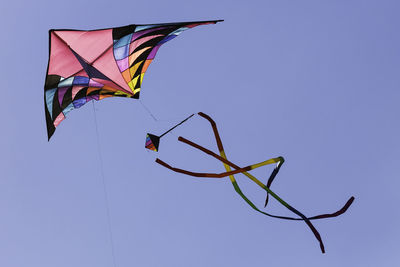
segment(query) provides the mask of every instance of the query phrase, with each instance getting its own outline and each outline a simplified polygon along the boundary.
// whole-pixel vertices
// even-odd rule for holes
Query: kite
[[[222,162],[225,168],[226,172],[220,173],[203,173],[193,172],[178,168],[173,167],[158,158],[156,160],[157,163],[173,171],[184,174],[196,177],[217,178],[223,178],[229,176],[232,184],[235,190],[245,201],[249,205],[258,212],[271,217],[288,220],[299,220],[304,221],[311,230],[318,241],[322,252],[325,253],[325,248],[320,234],[311,222],[312,220],[336,217],[346,212],[347,210],[353,202],[355,198],[352,196],[341,209],[333,213],[327,214],[323,214],[310,217],[307,217],[292,206],[286,202],[270,189],[272,183],[284,162],[284,157],[278,157],[269,159],[262,162],[244,167],[240,167],[227,159],[216,124],[211,117],[199,111],[198,115],[207,120],[211,125],[217,145],[219,151],[219,155],[191,141],[180,136],[178,140],[199,150],[217,159]],[[268,196],[270,195],[274,198],[281,204],[299,217],[291,217],[275,215],[262,211],[249,199],[244,195],[235,178],[234,174],[242,173],[264,190],[266,191],[267,195],[264,208],[266,207],[268,202]],[[264,184],[250,173],[248,171],[270,164],[276,164],[266,184]]]
[[[120,27],[87,31],[83,30],[77,30],[53,29],[49,31],[49,58],[44,90],[44,102],[48,136],[49,141],[56,128],[65,117],[68,112],[79,107],[92,100],[101,100],[108,97],[124,97],[138,99],[139,97],[144,75],[149,65],[155,57],[160,46],[178,36],[181,32],[200,25],[215,24],[224,20],[206,21],[131,25]]]
[[[158,151],[160,140],[163,136],[167,134],[173,130],[177,127],[184,123],[196,114],[191,114],[191,115],[165,132],[159,136],[149,133],[147,133],[146,137],[145,148],[146,148],[153,151]]]

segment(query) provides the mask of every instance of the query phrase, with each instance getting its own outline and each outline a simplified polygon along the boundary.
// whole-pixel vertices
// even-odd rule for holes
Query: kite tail
[[[279,158],[275,158],[271,159],[255,164],[247,166],[242,168],[237,168],[236,170],[215,174],[217,173],[204,173],[192,172],[185,170],[173,167],[169,165],[163,161],[158,158],[157,157],[156,162],[173,171],[196,177],[209,178],[223,178],[232,175],[252,170],[256,168],[260,167],[277,162]]]
[[[270,176],[265,187],[270,188],[271,185],[274,179],[278,173],[280,169],[284,162],[284,160],[282,156],[282,160],[278,162],[277,166],[275,167]],[[269,198],[269,193],[267,192],[266,198],[264,206],[265,207],[267,206]]]
[[[315,227],[313,225],[309,219],[300,212],[281,199],[280,197],[273,192],[267,187],[263,185],[263,188],[269,193],[279,202],[291,211],[303,219],[309,227],[318,241],[319,241],[320,247],[322,253],[325,253],[325,250],[323,242],[321,237],[319,233]],[[201,112],[198,113],[198,114],[209,121],[213,129],[213,130],[217,144],[221,157],[227,159],[224,150],[221,139],[219,135],[218,130],[216,124],[212,119],[212,118],[205,114]],[[235,190],[239,193],[239,192],[236,188],[239,188],[235,179],[233,175],[232,175],[228,177],[230,177],[232,183],[235,188]],[[232,170],[231,169],[230,166],[224,163],[225,168],[228,172]],[[250,174],[249,174],[245,176],[250,176]],[[242,194],[242,199],[244,195]]]
[[[213,152],[189,140],[185,138],[180,136],[178,140],[191,146],[207,154],[236,169],[241,169],[237,165],[225,159]],[[317,215],[312,217],[308,217],[309,220],[322,219],[327,218],[336,217],[346,212],[347,210],[354,200],[354,197],[351,197],[341,209],[333,213],[327,214]],[[302,218],[298,218],[282,216],[269,214],[261,211],[260,212],[268,216],[281,219],[292,220],[303,220]],[[261,163],[257,164],[254,164],[252,169],[262,166],[257,166]],[[279,159],[284,159],[281,157],[277,157],[279,158],[271,159],[275,161]],[[192,172],[185,171],[185,174],[191,175]],[[161,164],[162,161],[158,159],[155,161]],[[175,171],[178,169],[170,167],[171,170]],[[264,185],[260,186],[265,190]],[[198,174],[197,177],[201,177]],[[267,162],[266,160],[262,163]],[[166,167],[163,163],[162,165]],[[260,210],[257,208],[258,212]],[[258,183],[262,184],[261,182]]]
[[[173,167],[161,160],[157,158],[156,162],[173,171],[196,177],[217,178],[229,177],[235,190],[245,201],[251,207],[258,212],[270,217],[289,220],[301,220],[305,222],[311,230],[316,238],[319,242],[322,253],[325,253],[324,245],[320,234],[310,221],[311,220],[336,217],[346,212],[354,200],[352,196],[341,209],[333,213],[317,215],[312,217],[307,217],[287,203],[272,191],[269,188],[284,162],[284,158],[282,157],[273,158],[262,162],[241,168],[228,160],[225,154],[220,136],[215,122],[207,115],[200,112],[199,115],[209,121],[213,129],[220,155],[217,154],[197,144],[182,137],[179,137],[178,140],[200,150],[205,153],[221,161],[224,165],[226,172],[220,173],[203,173],[193,172]],[[233,175],[241,172],[267,192],[266,205],[268,202],[268,196],[269,194],[288,209],[300,217],[301,218],[296,218],[284,216],[273,215],[260,210],[254,203],[245,196]],[[247,172],[256,168],[275,163],[277,164],[270,176],[266,185],[265,185],[254,176]],[[231,167],[236,169],[232,171]]]

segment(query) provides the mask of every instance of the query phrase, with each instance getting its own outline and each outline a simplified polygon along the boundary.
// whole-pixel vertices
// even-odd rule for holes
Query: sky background
[[[399,1],[285,1],[187,1],[104,1],[16,1],[1,1],[0,7],[2,30],[0,56],[0,69],[2,85],[0,103],[0,266],[13,267],[108,267],[113,265],[99,155],[101,153],[109,205],[116,267],[141,266],[202,266],[397,266],[400,261],[399,247],[400,235],[399,192],[400,155],[399,96],[400,72]],[[131,24],[202,20],[225,18],[225,22],[191,29],[162,47],[146,73],[140,99],[159,120],[155,122],[139,102],[131,99],[115,98],[88,104],[70,113],[57,129],[51,141],[47,141],[43,96],[43,88],[48,58],[48,30],[52,28],[97,29]],[[154,162],[157,156],[175,166],[202,172],[221,172],[225,170],[219,162],[177,141],[177,136],[181,135],[216,151],[216,145],[208,123],[197,116],[162,140],[158,154],[144,150],[146,132],[159,134],[190,114],[199,111],[210,114],[218,124],[228,158],[236,164],[243,166],[281,155],[286,161],[272,187],[277,194],[308,216],[338,210],[352,194],[357,198],[346,214],[336,218],[314,221],[326,246],[326,254],[321,254],[318,243],[305,223],[273,219],[255,212],[237,195],[228,179],[199,179],[171,172]],[[262,206],[265,193],[241,175],[236,175],[245,192],[257,205]],[[272,200],[266,210],[275,214],[292,215],[286,209]],[[272,167],[263,167],[253,173],[265,183]],[[100,146],[96,137],[95,114],[97,118]]]

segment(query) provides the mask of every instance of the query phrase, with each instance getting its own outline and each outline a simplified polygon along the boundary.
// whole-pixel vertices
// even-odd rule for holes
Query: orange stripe
[[[127,69],[126,70],[122,72],[122,75],[125,81],[128,83],[130,82],[131,78],[129,70],[129,68]]]
[[[147,70],[148,67],[152,61],[153,60],[146,60],[142,69],[142,74],[144,74]]]

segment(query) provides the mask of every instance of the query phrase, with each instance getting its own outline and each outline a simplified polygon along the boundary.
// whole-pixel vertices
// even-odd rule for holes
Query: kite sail
[[[56,128],[71,110],[80,107],[91,100],[99,100],[113,96],[133,98],[138,100],[144,75],[149,65],[155,57],[160,46],[176,37],[183,31],[200,25],[215,24],[223,20],[152,24],[130,25],[121,27],[87,31],[81,30],[49,30],[49,59],[44,91],[44,101],[48,136],[49,140],[54,133]]]

